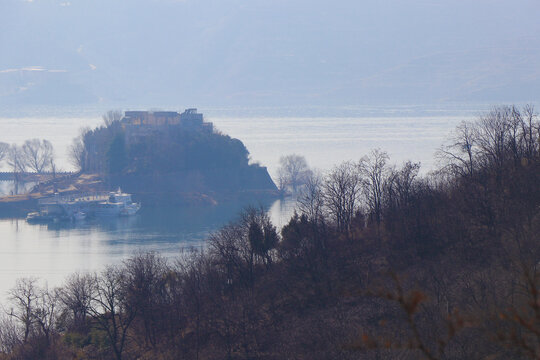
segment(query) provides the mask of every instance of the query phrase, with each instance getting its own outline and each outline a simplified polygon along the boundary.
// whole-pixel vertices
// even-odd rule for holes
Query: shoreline
[[[30,193],[24,194],[0,196],[0,218],[23,218],[30,212],[38,210],[38,200],[52,196],[55,193],[66,195],[87,192],[113,191],[111,186],[106,186],[107,182],[97,174],[74,174],[36,185]],[[211,207],[236,201],[245,202],[251,201],[256,202],[278,199],[280,196],[278,191],[263,189],[259,190],[251,189],[235,191],[225,191],[218,193],[213,191],[201,192],[183,192],[131,191],[135,202],[141,202],[144,207],[149,208],[167,207],[172,206],[181,208],[198,207]]]

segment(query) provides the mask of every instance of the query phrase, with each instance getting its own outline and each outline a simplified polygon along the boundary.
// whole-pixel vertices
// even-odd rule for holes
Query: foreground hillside
[[[419,177],[419,165],[410,161],[397,168],[388,166],[386,154],[378,149],[359,161],[340,164],[323,177],[312,177],[299,201],[299,211],[279,233],[261,209],[247,208],[237,220],[211,235],[204,251],[186,251],[173,261],[166,261],[157,254],[137,254],[119,266],[111,266],[99,274],[73,274],[61,289],[41,289],[34,279],[21,279],[11,293],[12,311],[4,317],[0,334],[3,359],[451,359],[537,359],[540,353],[540,287],[537,263],[540,259],[540,159],[539,138],[540,124],[532,109],[497,108],[474,123],[463,123],[439,154],[446,164],[438,173]]]

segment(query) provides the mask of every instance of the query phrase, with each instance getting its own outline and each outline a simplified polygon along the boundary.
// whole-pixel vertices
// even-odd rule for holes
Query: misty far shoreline
[[[105,113],[110,110],[132,111],[137,110],[160,111],[180,111],[187,108],[196,107],[205,114],[209,119],[213,118],[234,117],[241,119],[253,117],[261,118],[270,117],[297,117],[301,118],[334,117],[402,117],[413,116],[417,117],[434,116],[476,116],[496,106],[503,104],[512,104],[519,106],[530,104],[538,106],[539,102],[525,100],[520,102],[511,101],[503,102],[495,102],[491,101],[481,102],[430,103],[376,104],[315,105],[309,104],[305,105],[231,106],[219,106],[201,103],[191,104],[172,103],[168,104],[151,103],[129,104],[119,103],[60,105],[48,105],[50,104],[23,106],[15,105],[11,106],[7,105],[0,108],[0,118],[10,118],[15,119],[33,117],[48,117],[67,118],[71,117],[100,118]]]
[[[345,140],[349,145],[350,152],[339,151],[327,156],[352,159],[364,153],[375,147],[386,148],[398,162],[406,160],[401,151],[393,150],[394,145],[385,140],[386,137],[395,137],[391,122],[394,118],[397,124],[407,124],[423,130],[429,130],[431,139],[425,138],[423,132],[416,141],[412,134],[408,134],[406,129],[400,130],[405,137],[398,141],[404,141],[403,148],[411,152],[411,157],[420,159],[423,165],[422,171],[434,168],[434,153],[440,142],[449,134],[462,118],[471,119],[477,116],[485,109],[489,109],[493,106],[489,104],[461,105],[456,108],[442,108],[427,106],[406,106],[402,107],[382,106],[372,106],[334,107],[318,106],[307,108],[303,107],[225,108],[210,108],[207,112],[204,107],[199,107],[209,121],[214,121],[220,129],[246,142],[249,150],[253,150],[252,160],[269,167],[272,177],[276,177],[277,156],[270,156],[270,143],[284,148],[284,153],[296,153],[307,156],[307,160],[315,167],[326,170],[333,165],[331,159],[325,155],[321,157],[307,140],[307,136],[319,139],[321,135],[314,130],[323,124],[334,137],[344,136],[338,132],[342,126],[350,127],[354,134],[362,141],[367,141],[365,146],[353,144],[352,139]],[[101,115],[114,107],[64,107],[51,106],[34,108],[23,113],[0,115],[0,120],[15,137],[7,142],[21,143],[25,140],[22,134],[18,134],[17,124],[22,121],[21,128],[28,129],[31,137],[42,137],[50,139],[60,137],[60,141],[55,143],[56,154],[59,156],[62,170],[73,170],[65,153],[72,137],[78,136],[79,128],[87,126],[98,126],[101,122]],[[171,110],[184,108],[177,105],[164,107],[141,106],[120,108],[124,109]],[[294,145],[289,135],[292,130],[301,134],[298,144]],[[275,125],[277,131],[284,132],[281,140],[268,126]],[[375,136],[379,136],[382,142],[379,146],[370,140]],[[374,125],[382,121],[380,126],[366,127],[371,120]],[[29,126],[44,128],[40,134]],[[330,121],[337,123],[334,129],[328,128]],[[424,120],[435,121],[425,128]],[[47,131],[48,126],[56,131]]]

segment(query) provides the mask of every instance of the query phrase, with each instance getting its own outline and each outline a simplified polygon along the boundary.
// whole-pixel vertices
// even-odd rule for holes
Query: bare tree
[[[42,173],[45,169],[50,168],[52,162],[54,157],[53,147],[51,143],[47,140],[32,139],[25,141],[22,147],[22,154],[23,160],[29,169],[37,173]]]
[[[387,190],[389,199],[387,199],[398,207],[401,208],[409,205],[413,192],[414,185],[420,169],[420,163],[415,163],[408,161],[402,165],[401,169],[396,170],[396,169],[391,170],[388,177]]]
[[[46,287],[44,288],[38,287],[36,278],[23,278],[17,280],[15,287],[9,291],[9,298],[13,305],[8,315],[19,322],[23,330],[23,342],[28,342],[30,336],[39,336],[44,338],[49,345],[55,330],[58,311],[57,307],[58,303],[58,298],[56,289],[51,291]]]
[[[243,272],[245,261],[249,261],[253,262],[253,253],[245,250],[250,247],[243,235],[243,230],[238,223],[232,223],[223,227],[210,235],[208,240],[209,244],[209,253],[216,259],[216,263],[222,270],[229,289],[233,289],[235,279],[238,279]]]
[[[538,121],[538,115],[534,109],[533,105],[526,105],[523,110],[523,120],[521,126],[522,139],[524,150],[524,157],[527,159],[531,159],[538,155],[539,151],[539,144],[538,139],[540,139],[540,124]]]
[[[332,216],[339,231],[345,233],[350,232],[353,217],[358,208],[360,194],[362,181],[357,166],[350,162],[345,162],[337,166],[327,175],[323,185],[325,203],[328,213]]]
[[[512,117],[513,109],[506,106],[504,107],[495,107],[488,113],[480,118],[475,129],[475,138],[482,155],[482,163],[483,167],[493,165],[495,170],[500,171],[503,167],[504,163],[507,158],[512,135],[510,118]]]
[[[159,315],[158,309],[162,299],[161,297],[165,292],[165,281],[169,268],[165,259],[156,253],[151,252],[149,253],[139,253],[124,262],[127,284],[127,306],[131,308],[137,309],[138,317],[142,322],[144,328],[145,342],[146,346],[156,347],[159,339],[158,329],[159,327],[158,323],[162,320]]]
[[[22,148],[15,144],[12,144],[9,148],[8,156],[7,161],[8,165],[11,169],[14,175],[15,181],[15,188],[14,193],[17,194],[21,175],[22,172],[23,174],[26,170],[26,163],[24,159]]]
[[[382,212],[383,200],[386,178],[388,172],[387,161],[389,157],[387,153],[378,149],[373,149],[370,154],[359,162],[359,170],[363,176],[363,187],[370,213],[370,218],[375,221],[377,225],[380,225]]]
[[[21,147],[13,143],[9,148],[7,162],[10,167],[15,174],[25,172],[26,168],[26,164],[24,158],[23,152]]]
[[[521,166],[536,157],[538,153],[538,140],[540,133],[540,127],[537,114],[530,104],[521,110],[514,106],[506,106],[494,107],[491,111],[480,117],[479,121],[472,123],[464,122],[459,125],[449,144],[438,150],[438,157],[446,161],[448,169],[454,174],[471,177],[476,170],[491,168],[497,172],[502,171],[505,163],[512,160],[515,165]]]
[[[50,291],[47,287],[38,289],[38,296],[33,311],[33,317],[38,331],[45,339],[49,345],[53,339],[59,312],[58,311],[59,300],[58,291],[54,289]]]
[[[121,120],[123,116],[123,112],[120,110],[110,110],[102,116],[104,123],[106,127],[109,127],[114,123]]]
[[[0,162],[4,160],[5,158],[9,156],[9,148],[10,148],[9,144],[1,142],[0,143]]]
[[[306,161],[305,157],[295,154],[280,157],[280,166],[278,170],[279,189],[283,191],[290,187],[293,193],[297,192],[298,187],[305,184],[311,172]]]
[[[101,330],[105,331],[112,347],[114,353],[117,360],[121,360],[122,358],[128,336],[128,330],[136,315],[137,309],[127,305],[126,277],[121,268],[113,266],[108,266],[100,275],[94,278],[94,284],[93,293],[88,312],[92,318]]]
[[[68,327],[78,330],[84,329],[87,324],[87,317],[89,313],[93,287],[93,277],[89,274],[75,273],[68,278],[64,287],[59,292],[59,299],[71,315],[71,323]]]
[[[2,314],[0,317],[0,353],[8,354],[12,352],[17,346],[21,344],[20,334],[15,318],[6,314]]]
[[[324,201],[323,185],[324,181],[322,176],[320,173],[312,172],[308,177],[302,190],[300,195],[297,200],[299,211],[307,216],[309,220],[310,220],[317,224],[323,219]]]
[[[456,132],[452,137],[450,143],[438,150],[437,155],[438,158],[448,163],[448,166],[452,173],[463,175],[472,176],[476,165],[476,142],[475,125],[464,121],[456,128]]]
[[[88,128],[81,128],[79,132],[79,136],[73,139],[72,144],[68,147],[68,152],[71,163],[80,171],[85,171],[87,164],[87,152],[84,141],[85,134],[91,130]]]
[[[23,328],[23,341],[27,342],[32,330],[34,329],[35,321],[34,312],[39,295],[39,291],[36,278],[23,278],[17,280],[15,287],[8,291],[9,299],[15,307],[10,309],[9,315],[19,321]]]
[[[203,321],[205,314],[203,309],[205,300],[206,282],[205,276],[209,266],[209,259],[204,252],[192,249],[181,254],[184,256],[177,260],[176,265],[179,273],[183,274],[182,279],[182,291],[185,296],[185,306],[191,314],[194,314],[195,330],[195,358],[199,359],[201,348],[201,335],[204,325]]]

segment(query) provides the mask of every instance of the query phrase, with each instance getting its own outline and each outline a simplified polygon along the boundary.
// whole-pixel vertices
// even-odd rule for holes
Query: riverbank
[[[33,211],[37,208],[38,204],[38,199],[43,196],[40,194],[26,194],[22,195],[13,195],[2,197],[0,197],[0,218],[4,218],[13,217],[17,218],[26,216],[27,213]]]
[[[39,200],[53,195],[55,192],[64,195],[68,195],[73,193],[103,191],[106,187],[98,174],[70,174],[53,178],[43,182],[40,182],[32,188],[28,194],[23,194],[11,195],[0,197],[0,217],[4,218],[15,217],[25,217],[28,212],[37,210]]]
[[[38,184],[27,194],[23,194],[0,197],[0,218],[8,218],[13,217],[18,218],[25,217],[27,213],[38,209],[38,201],[57,193],[63,195],[82,193],[88,193],[117,190],[119,186],[125,191],[132,194],[134,201],[139,202],[145,207],[165,207],[169,206],[188,207],[215,206],[222,203],[241,201],[245,202],[250,201],[256,203],[277,199],[279,195],[278,191],[249,189],[238,191],[225,191],[221,192],[209,191],[184,191],[178,186],[175,190],[164,187],[162,192],[155,186],[151,188],[144,186],[145,182],[138,182],[133,177],[124,183],[121,178],[105,178],[97,174],[71,174],[67,176],[61,177]]]

